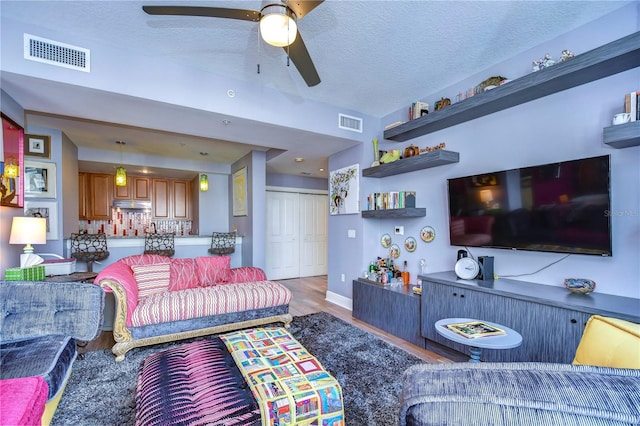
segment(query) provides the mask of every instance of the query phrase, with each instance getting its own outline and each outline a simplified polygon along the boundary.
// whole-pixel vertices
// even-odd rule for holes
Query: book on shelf
[[[413,102],[409,108],[409,120],[417,119],[429,113],[429,104],[425,102],[417,101]]]
[[[411,208],[415,208],[415,191],[392,191],[387,193],[378,193],[378,192],[369,194],[367,201],[367,210],[381,210],[392,209]]]
[[[470,322],[447,324],[443,326],[451,331],[468,338],[477,338],[494,336],[505,335],[505,331],[499,328],[481,321],[472,321]]]
[[[625,113],[629,113],[631,117],[629,121],[640,121],[640,91],[635,91],[625,95]]]

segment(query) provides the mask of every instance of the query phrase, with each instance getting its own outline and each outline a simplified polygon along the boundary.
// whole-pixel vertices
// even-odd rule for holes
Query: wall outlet
[[[404,227],[402,226],[396,226],[395,229],[395,234],[398,235],[404,235]]]
[[[341,282],[345,282],[345,274],[341,274]]]
[[[356,230],[354,229],[349,229],[348,232],[348,238],[356,238]]]

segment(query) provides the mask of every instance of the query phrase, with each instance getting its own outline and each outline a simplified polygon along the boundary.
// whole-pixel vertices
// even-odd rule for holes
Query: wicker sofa
[[[593,316],[588,322],[577,350],[573,364],[559,364],[530,362],[516,363],[461,363],[434,365],[415,365],[406,370],[403,377],[403,390],[401,398],[400,425],[513,425],[630,425],[640,425],[640,325],[617,319]]]
[[[122,361],[128,351],[134,348],[223,332],[281,321],[287,328],[293,319],[289,313],[290,291],[279,283],[267,280],[263,270],[256,267],[231,268],[229,256],[186,258],[173,258],[151,254],[128,256],[106,267],[99,273],[94,282],[115,295],[115,311],[113,329],[115,344],[112,349],[117,361]]]

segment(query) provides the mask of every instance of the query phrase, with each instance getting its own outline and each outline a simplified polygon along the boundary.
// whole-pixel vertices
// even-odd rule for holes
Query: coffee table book
[[[451,331],[471,339],[476,338],[505,335],[505,331],[501,329],[480,321],[475,321],[471,322],[447,324],[444,326]]]

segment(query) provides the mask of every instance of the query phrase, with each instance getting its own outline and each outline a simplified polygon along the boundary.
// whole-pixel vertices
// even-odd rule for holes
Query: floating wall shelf
[[[640,66],[640,31],[620,39],[576,56],[572,59],[516,79],[494,89],[471,97],[442,109],[384,131],[384,139],[402,142],[521,104]]]
[[[640,121],[635,121],[635,122],[607,127],[603,129],[603,142],[608,145],[614,148],[626,148],[636,146],[640,146]]]
[[[428,168],[459,162],[459,153],[451,151],[441,150],[437,150],[415,156],[401,159],[391,163],[386,163],[379,166],[367,168],[362,170],[362,176],[378,178],[411,172]]]
[[[426,216],[426,208],[403,208],[399,209],[392,209],[372,210],[368,210],[362,211],[362,218],[401,218],[422,217]]]

